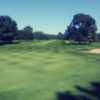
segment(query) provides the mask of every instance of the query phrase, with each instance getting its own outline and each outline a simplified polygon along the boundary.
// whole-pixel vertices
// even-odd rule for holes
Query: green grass
[[[74,92],[75,90],[75,85],[85,86],[89,86],[90,84],[89,83],[93,81],[97,81],[100,82],[100,55],[90,54],[83,53],[84,50],[88,50],[92,48],[99,48],[100,44],[99,43],[95,43],[91,45],[71,45],[67,44],[63,41],[60,41],[55,40],[51,41],[33,41],[32,43],[28,42],[24,43],[9,45],[0,46],[0,100],[56,100],[56,93],[58,92],[69,91],[69,90]]]

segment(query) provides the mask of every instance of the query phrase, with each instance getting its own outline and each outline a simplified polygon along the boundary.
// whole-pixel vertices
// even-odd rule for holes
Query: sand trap
[[[100,48],[95,48],[97,49],[92,49],[88,51],[89,53],[96,54],[100,54]]]

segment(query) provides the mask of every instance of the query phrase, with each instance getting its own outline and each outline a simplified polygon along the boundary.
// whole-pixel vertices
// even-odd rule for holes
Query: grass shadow
[[[92,81],[91,86],[90,88],[86,88],[79,86],[75,86],[76,90],[77,88],[78,94],[76,95],[69,91],[65,92],[58,92],[57,95],[57,100],[100,100],[100,83],[98,82],[93,82]]]
[[[15,91],[2,91],[4,92],[0,92],[0,100],[19,100],[18,96]]]

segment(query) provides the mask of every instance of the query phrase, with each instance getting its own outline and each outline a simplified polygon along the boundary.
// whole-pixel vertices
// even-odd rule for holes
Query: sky
[[[100,0],[0,0],[0,15],[8,15],[14,19],[18,24],[18,28],[20,29],[28,25],[31,25],[33,27],[34,31],[42,31],[46,33],[53,34],[57,34],[59,32],[64,32],[71,21],[74,15],[78,13],[82,13],[89,14],[95,18],[97,22],[98,29],[100,30]]]

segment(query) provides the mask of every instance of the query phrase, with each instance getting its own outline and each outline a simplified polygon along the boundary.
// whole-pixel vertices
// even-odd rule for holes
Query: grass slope
[[[63,41],[60,41],[54,40],[52,41],[34,41],[31,43],[25,43],[25,42],[20,44],[10,45],[0,46],[0,100],[57,100],[56,95],[57,92],[62,92],[68,90],[75,92],[75,85],[86,86],[88,86],[90,82],[95,81],[96,81],[100,82],[99,76],[100,74],[100,68],[99,70],[100,64],[100,55],[88,54],[82,53],[82,51],[87,50],[93,48],[100,47],[99,43],[95,43],[91,45],[71,45],[67,44]]]

